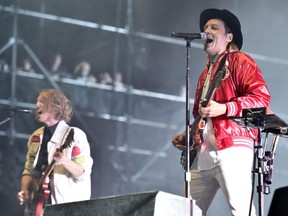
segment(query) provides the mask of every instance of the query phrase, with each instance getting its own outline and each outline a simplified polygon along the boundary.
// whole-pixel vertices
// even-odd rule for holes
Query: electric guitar
[[[28,204],[29,212],[34,212],[30,215],[37,216],[41,216],[45,201],[46,201],[49,196],[50,192],[49,187],[49,176],[51,173],[53,169],[57,162],[53,159],[49,165],[47,167],[38,181],[38,182],[34,180],[34,186],[31,192],[31,198]],[[64,143],[56,150],[61,152],[65,149],[71,146],[71,144],[74,140],[74,130],[73,128],[69,128],[63,137]]]
[[[189,166],[190,168],[192,166],[194,161],[196,158],[199,151],[200,150],[203,139],[202,133],[205,125],[205,119],[199,115],[195,118],[195,119],[190,129],[190,138],[189,157],[190,161]],[[213,97],[217,88],[219,88],[225,75],[225,71],[222,70],[222,69],[217,71],[213,78],[206,94],[203,101],[202,100],[201,105],[206,108]],[[181,154],[180,163],[182,165],[183,169],[187,170],[187,149],[185,148],[182,152]],[[225,62],[226,56],[223,57],[223,58]],[[220,63],[219,68],[223,67]]]

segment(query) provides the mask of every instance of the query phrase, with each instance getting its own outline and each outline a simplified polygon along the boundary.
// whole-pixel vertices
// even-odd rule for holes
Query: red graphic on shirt
[[[72,156],[74,157],[80,154],[80,148],[78,146],[74,146],[72,150]]]
[[[35,142],[38,143],[36,142],[40,143],[40,137],[38,135],[34,135],[32,138],[32,142]]]

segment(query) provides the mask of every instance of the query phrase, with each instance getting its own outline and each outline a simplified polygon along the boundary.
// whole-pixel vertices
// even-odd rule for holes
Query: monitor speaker
[[[192,211],[194,216],[200,216],[201,212],[199,208],[192,202],[187,198],[180,196],[160,191],[153,191],[149,192],[136,193],[125,195],[114,196],[99,198],[83,201],[67,203],[52,205],[47,205],[44,210],[44,216],[68,216],[66,215],[73,216],[135,216],[173,216],[177,215],[186,216],[190,216],[190,208]]]
[[[288,215],[288,186],[285,187],[277,188],[274,192],[272,200],[270,206],[268,214],[268,216],[283,216]]]

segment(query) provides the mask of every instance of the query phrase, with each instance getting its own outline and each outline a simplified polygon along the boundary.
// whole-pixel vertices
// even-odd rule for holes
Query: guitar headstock
[[[66,133],[67,135],[65,137],[65,141],[60,147],[60,149],[61,151],[69,147],[71,147],[71,144],[74,140],[74,129],[72,128],[70,128],[68,133]]]

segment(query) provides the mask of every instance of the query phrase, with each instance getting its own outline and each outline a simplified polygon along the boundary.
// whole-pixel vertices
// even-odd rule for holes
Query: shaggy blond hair
[[[64,120],[67,124],[71,119],[73,114],[72,105],[70,101],[61,91],[54,89],[42,89],[39,93],[37,100],[38,101],[42,102],[44,105],[44,109],[48,111],[49,112],[54,114],[54,118],[58,120]]]

